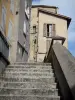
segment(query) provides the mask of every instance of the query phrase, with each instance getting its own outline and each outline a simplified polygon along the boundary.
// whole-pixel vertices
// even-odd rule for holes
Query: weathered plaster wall
[[[39,45],[38,49],[38,53],[46,53],[46,39],[47,41],[46,37],[43,37],[43,27],[44,23],[50,23],[55,24],[56,31],[56,35],[61,36],[66,38],[66,40],[64,44],[64,45],[67,49],[68,45],[68,36],[67,25],[67,21],[63,19],[49,15],[45,14],[40,12],[39,15],[39,28],[38,41],[38,47]],[[42,58],[42,60],[45,55],[46,54],[44,54],[38,54],[38,60]]]
[[[47,57],[46,62],[51,62],[54,70],[57,81],[59,85],[60,90],[63,98],[63,100],[75,100],[75,59],[72,55],[65,47],[58,43],[57,43],[55,44],[54,44],[52,48]]]

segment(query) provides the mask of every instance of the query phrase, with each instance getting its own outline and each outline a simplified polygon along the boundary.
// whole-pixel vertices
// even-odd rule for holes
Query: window
[[[49,38],[52,34],[52,24],[47,24],[47,35]]]
[[[55,34],[55,24],[44,24],[44,32],[43,33],[46,38],[46,36],[49,37],[56,35]]]
[[[2,29],[5,34],[5,30],[6,18],[6,11],[5,7],[2,7],[2,24],[1,22],[2,26]]]
[[[13,31],[12,27],[12,23],[13,22],[9,21],[8,33],[8,37],[7,37],[9,41],[11,40],[12,36],[12,31]]]
[[[55,24],[47,24],[47,37],[49,37],[54,36],[55,32]]]
[[[9,0],[11,1],[10,5],[10,9],[13,14],[14,12],[14,0]]]
[[[36,26],[33,26],[33,33],[36,33]]]

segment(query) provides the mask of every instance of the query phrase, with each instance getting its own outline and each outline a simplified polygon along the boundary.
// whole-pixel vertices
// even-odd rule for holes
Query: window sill
[[[55,37],[55,35],[53,36],[44,36],[42,37],[50,38]]]

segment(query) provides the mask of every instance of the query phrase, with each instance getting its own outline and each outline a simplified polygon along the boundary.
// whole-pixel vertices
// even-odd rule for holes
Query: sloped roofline
[[[44,7],[49,8],[59,8],[55,6],[43,5],[32,5],[32,8],[41,7],[43,7],[46,8]]]
[[[45,10],[39,8],[38,11],[38,15],[39,13],[40,12],[50,15],[57,17],[62,19],[67,20],[67,26],[68,28],[71,21],[71,18],[60,14],[55,13]]]

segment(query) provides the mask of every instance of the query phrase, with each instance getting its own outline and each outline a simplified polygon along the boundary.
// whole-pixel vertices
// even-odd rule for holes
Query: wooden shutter
[[[55,24],[52,24],[52,36],[55,36]]]
[[[46,37],[47,35],[47,25],[48,24],[44,23],[43,28],[43,36]]]

